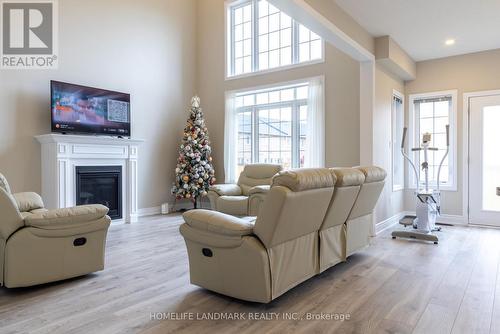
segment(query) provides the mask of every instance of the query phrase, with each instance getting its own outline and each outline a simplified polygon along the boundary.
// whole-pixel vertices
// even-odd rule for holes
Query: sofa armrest
[[[210,187],[210,191],[214,191],[216,193],[220,196],[238,196],[242,194],[242,191],[240,187],[236,184],[217,184],[219,185],[214,185]]]
[[[256,194],[266,194],[268,193],[270,189],[270,185],[260,185],[258,186],[252,187],[249,191],[249,195]]]
[[[21,193],[17,193],[13,194],[13,196],[18,206],[20,212],[28,212],[33,210],[40,209],[44,208],[44,204],[42,198],[37,193],[31,192],[25,192]]]
[[[241,219],[237,217],[215,211],[199,209],[189,211],[183,214],[183,217],[188,226],[203,232],[209,232],[225,236],[234,237],[240,237],[253,234],[253,229],[254,225],[253,222]]]
[[[58,229],[73,228],[77,225],[81,225],[83,223],[90,223],[105,217],[109,210],[106,206],[95,204],[97,205],[87,205],[51,210],[43,213],[39,213],[27,216],[24,221],[26,226],[47,229]]]

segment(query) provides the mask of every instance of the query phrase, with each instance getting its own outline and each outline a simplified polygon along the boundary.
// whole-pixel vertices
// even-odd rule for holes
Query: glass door
[[[485,225],[500,226],[500,108],[500,95],[476,97],[470,98],[469,119],[469,219],[471,224],[478,224]]]

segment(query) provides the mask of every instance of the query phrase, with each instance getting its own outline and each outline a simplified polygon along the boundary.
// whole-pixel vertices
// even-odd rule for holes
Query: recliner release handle
[[[203,255],[206,257],[212,257],[213,255],[213,254],[212,250],[211,250],[207,248],[203,248],[202,251]]]
[[[76,247],[82,246],[86,244],[87,240],[86,238],[82,237],[80,238],[78,238],[74,240],[73,245]]]

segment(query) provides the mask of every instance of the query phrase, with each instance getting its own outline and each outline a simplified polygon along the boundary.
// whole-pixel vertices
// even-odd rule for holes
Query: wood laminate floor
[[[500,333],[500,230],[462,227],[444,227],[439,246],[414,241],[392,240],[388,231],[373,239],[370,247],[320,275],[309,280],[267,305],[242,302],[207,291],[190,284],[186,248],[178,230],[181,219],[180,215],[146,217],[136,224],[111,226],[108,236],[106,269],[102,272],[71,280],[27,289],[0,289],[0,333],[249,333]],[[200,320],[196,318],[221,314],[227,315],[237,313],[245,320]],[[349,320],[306,319],[308,313],[315,316],[350,316]],[[168,316],[172,312],[176,312],[176,319],[160,319]],[[195,317],[191,321],[182,317]],[[250,317],[262,319],[249,321]]]

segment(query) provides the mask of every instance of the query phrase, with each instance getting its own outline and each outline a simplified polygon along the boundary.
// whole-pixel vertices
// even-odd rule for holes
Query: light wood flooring
[[[444,227],[439,246],[415,241],[391,240],[389,230],[373,239],[370,247],[320,275],[309,280],[267,305],[239,301],[204,290],[189,283],[187,254],[183,240],[177,230],[182,220],[179,215],[146,217],[136,224],[111,226],[108,236],[106,269],[102,272],[71,280],[32,288],[10,290],[0,287],[0,333],[237,333],[500,333],[500,230],[462,227]],[[246,320],[199,320],[151,319],[152,314],[176,312],[178,317],[191,316],[197,317],[218,312],[241,313]],[[324,320],[284,320],[283,316],[304,317],[308,312],[318,316],[337,313],[351,315],[348,321]],[[247,320],[250,316],[270,316],[277,313],[279,320]]]

